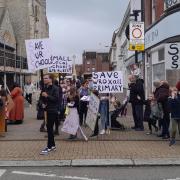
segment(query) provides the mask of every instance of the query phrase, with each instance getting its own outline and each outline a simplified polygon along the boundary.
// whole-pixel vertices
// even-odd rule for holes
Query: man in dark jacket
[[[137,131],[142,131],[144,130],[143,121],[143,104],[145,99],[144,86],[144,81],[142,79],[135,77],[137,76],[131,75],[129,77],[130,82],[129,87],[130,93],[130,97],[129,102],[130,102],[132,106],[132,110],[135,126],[133,127],[131,127]]]
[[[53,129],[54,123],[57,121],[58,117],[59,104],[57,103],[59,99],[59,91],[57,86],[53,85],[53,76],[48,74],[45,74],[43,78],[45,87],[42,91],[41,96],[42,94],[42,100],[45,107],[45,119],[47,127],[48,138],[47,147],[39,154],[45,155],[52,151],[54,151],[56,150],[54,138]]]

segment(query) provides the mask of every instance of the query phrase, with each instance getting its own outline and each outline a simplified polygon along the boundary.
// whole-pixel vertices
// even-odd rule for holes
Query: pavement
[[[176,165],[180,165],[180,143],[179,136],[176,145],[169,147],[167,140],[163,140],[157,137],[157,134],[150,135],[146,135],[147,130],[147,126],[145,123],[145,131],[141,132],[134,131],[130,128],[133,124],[132,117],[128,115],[127,117],[117,119],[126,126],[126,130],[122,131],[118,130],[112,131],[110,135],[100,135],[94,138],[90,138],[86,143],[81,136],[78,141],[71,141],[67,140],[68,135],[61,132],[59,136],[56,136],[56,145],[57,149],[56,152],[52,152],[47,155],[43,156],[38,153],[46,146],[47,138],[43,137],[47,134],[39,132],[39,128],[42,121],[40,120],[36,120],[36,112],[35,107],[30,108],[26,106],[25,111],[25,117],[23,125],[8,125],[8,131],[4,137],[0,137],[0,166],[72,166],[119,166],[137,166]],[[93,132],[87,127],[83,127],[84,132],[88,136]]]

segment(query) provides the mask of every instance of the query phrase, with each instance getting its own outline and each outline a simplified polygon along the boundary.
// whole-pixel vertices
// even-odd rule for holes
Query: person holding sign
[[[58,118],[58,116],[59,104],[57,103],[59,98],[59,92],[58,87],[56,87],[53,83],[54,78],[53,75],[46,74],[43,78],[44,82],[45,88],[43,89],[41,94],[43,103],[45,106],[45,110],[47,117],[44,118],[46,118],[46,122],[47,128],[48,138],[47,147],[41,151],[40,155],[47,155],[48,153],[56,150],[55,144],[54,137],[53,127],[55,122]]]
[[[79,91],[80,100],[79,109],[79,113],[80,125],[84,124],[83,123],[83,120],[85,125],[86,123],[85,124],[86,120],[86,119],[88,107],[87,108],[88,102],[88,97],[90,94],[88,87],[88,82],[87,80],[83,82],[81,87]]]
[[[66,118],[63,125],[62,130],[62,131],[67,133],[70,134],[69,138],[67,139],[73,140],[77,138],[77,132],[79,128],[79,118],[78,111],[79,101],[79,97],[76,92],[76,89],[73,87],[71,87],[69,93],[68,97],[67,98],[67,104],[66,111],[68,107],[68,113],[66,114]]]

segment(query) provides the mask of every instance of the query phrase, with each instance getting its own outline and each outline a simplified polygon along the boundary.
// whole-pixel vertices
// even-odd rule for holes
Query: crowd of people
[[[169,144],[171,146],[175,144],[177,127],[180,135],[180,81],[177,82],[176,86],[170,87],[167,81],[156,81],[153,83],[154,87],[154,91],[148,95],[147,99],[145,98],[144,81],[139,76],[133,75],[129,75],[129,87],[125,99],[122,103],[112,94],[100,93],[93,89],[92,80],[85,80],[83,83],[78,80],[64,79],[59,81],[54,79],[53,74],[45,74],[43,78],[43,82],[40,87],[41,93],[37,105],[37,119],[43,119],[40,129],[41,132],[47,132],[48,138],[47,147],[42,150],[41,154],[47,154],[51,151],[56,150],[54,135],[59,135],[59,127],[62,121],[64,129],[66,126],[66,122],[73,119],[74,123],[71,124],[73,130],[68,139],[72,140],[77,139],[77,131],[83,126],[87,127],[86,120],[88,109],[89,101],[87,97],[92,93],[94,93],[100,101],[99,110],[97,114],[97,119],[94,130],[91,135],[91,137],[105,134],[110,134],[110,129],[117,128],[123,130],[125,129],[124,125],[117,121],[117,117],[120,116],[126,115],[127,108],[127,104],[130,103],[132,107],[132,114],[134,122],[134,126],[130,128],[136,131],[144,131],[144,123],[147,122],[149,130],[146,134],[149,135],[156,133],[158,137],[162,137],[162,139],[170,139]],[[30,108],[32,105],[32,96],[35,91],[34,85],[29,80],[24,88],[24,92],[16,82],[11,91],[10,95],[12,99],[13,106],[8,112],[8,96],[5,90],[1,89],[0,94],[0,109],[1,115],[4,114],[8,124],[19,124],[23,123],[24,115],[24,98],[29,104]],[[5,105],[4,112],[2,110]]]
[[[143,122],[148,122],[149,132],[146,134],[148,135],[152,134],[152,127],[154,127],[155,131],[160,133],[156,135],[161,138],[164,139],[170,139],[169,145],[171,146],[175,144],[175,140],[177,128],[178,126],[179,133],[180,135],[180,81],[177,82],[176,86],[172,87],[169,86],[168,82],[164,80],[158,81],[153,82],[154,87],[154,91],[148,96],[147,100],[145,100],[143,80],[139,78],[140,77],[134,75],[130,75],[129,78],[130,83],[129,84],[129,92],[130,90],[129,101],[132,106],[132,111],[134,122],[134,126],[131,128],[136,130],[137,131],[144,131],[144,127]]]

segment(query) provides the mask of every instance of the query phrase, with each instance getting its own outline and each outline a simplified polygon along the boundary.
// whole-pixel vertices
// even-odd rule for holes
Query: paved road
[[[48,168],[50,167],[36,168],[14,168],[0,169],[0,180],[34,180],[50,180],[48,179],[57,180],[65,179],[70,180],[180,180],[180,174],[179,167],[175,166],[173,167],[139,167],[127,168],[129,167],[120,168],[116,167],[112,168],[108,167],[102,168],[62,168],[54,167]]]

